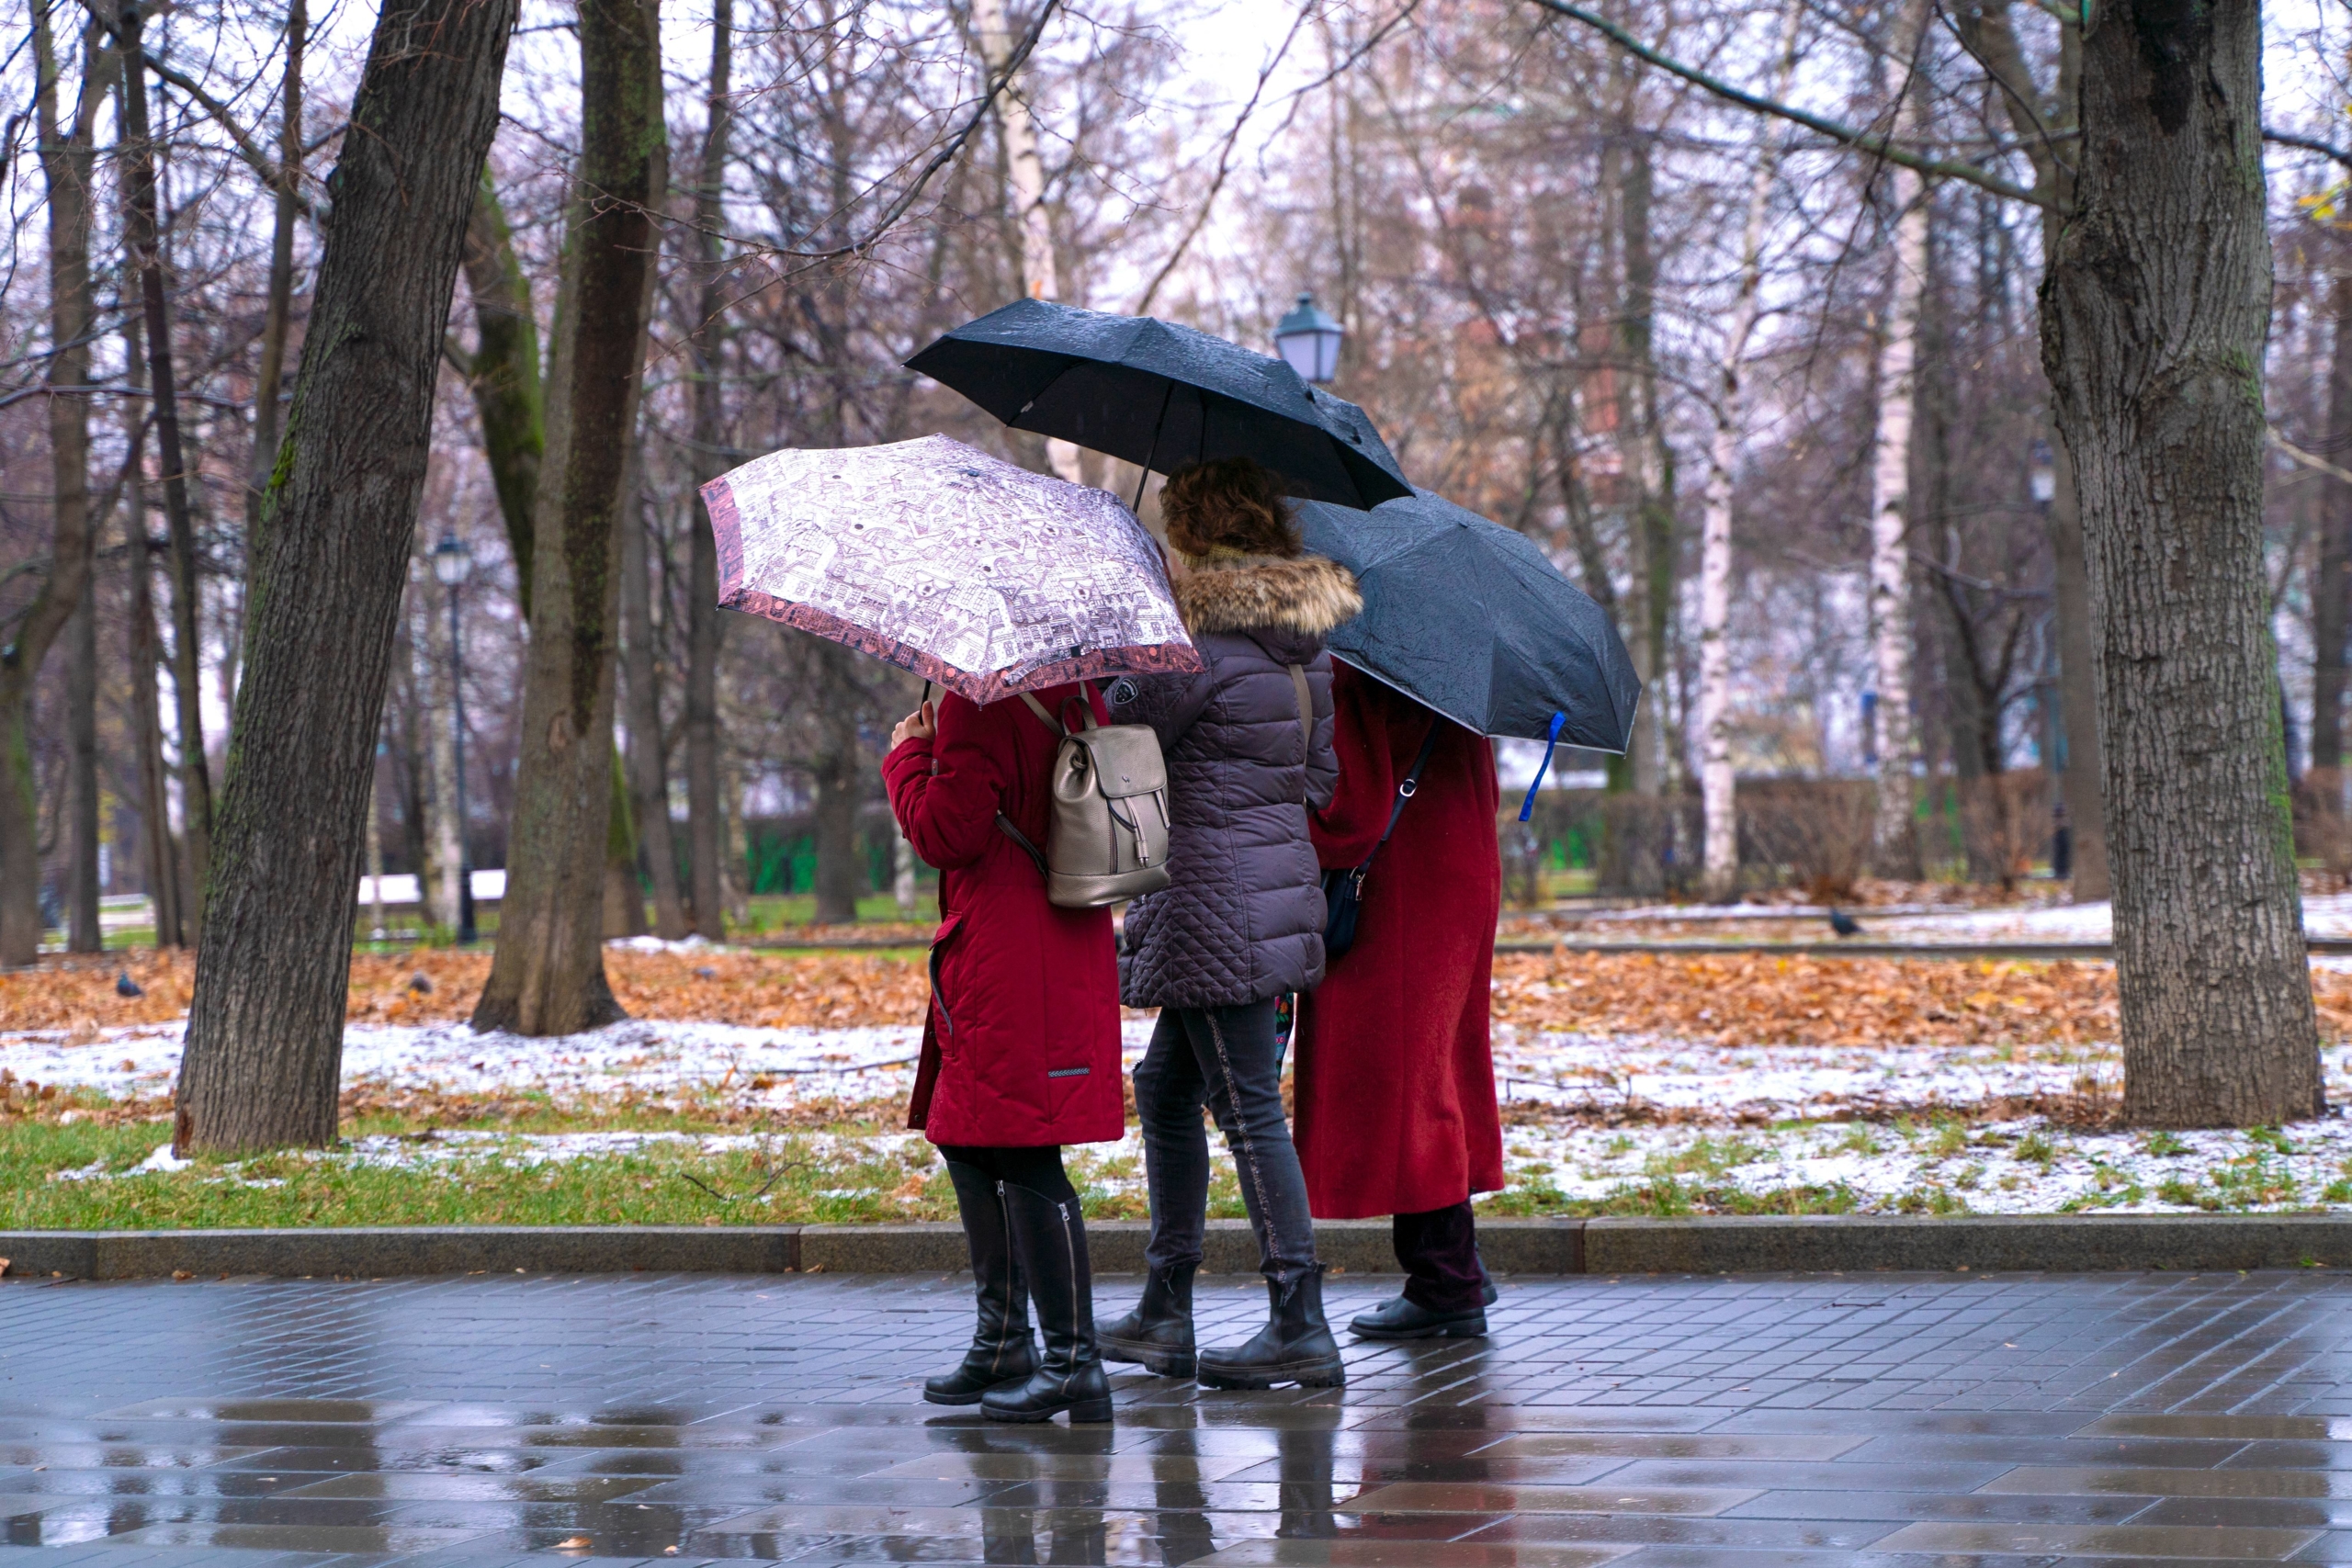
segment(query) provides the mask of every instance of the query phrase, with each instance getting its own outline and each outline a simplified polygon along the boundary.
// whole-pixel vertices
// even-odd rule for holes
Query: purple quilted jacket
[[[1169,770],[1171,820],[1169,887],[1136,902],[1126,912],[1122,991],[1127,1006],[1200,1008],[1242,1005],[1315,986],[1322,977],[1325,905],[1307,811],[1329,804],[1337,784],[1329,661],[1323,637],[1362,607],[1351,574],[1326,558],[1241,557],[1198,566],[1173,580],[1177,601],[1207,668],[1196,674],[1128,677],[1114,684],[1109,697],[1114,721],[1150,724],[1159,735]],[[1313,718],[1311,746],[1300,722],[1294,663],[1306,671]]]

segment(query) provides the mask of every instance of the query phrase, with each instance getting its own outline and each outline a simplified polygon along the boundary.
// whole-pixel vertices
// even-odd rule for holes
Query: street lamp
[[[1314,383],[1329,383],[1336,378],[1344,330],[1340,322],[1317,308],[1309,292],[1299,293],[1295,309],[1280,320],[1273,338],[1279,355],[1302,378]]]
[[[471,885],[471,871],[465,791],[465,728],[462,687],[463,669],[458,593],[470,570],[470,547],[453,534],[446,533],[432,551],[435,576],[447,592],[452,671],[452,721],[455,759],[455,803],[458,845],[458,945],[470,945],[477,939],[476,914]]]
[[[2034,504],[2046,517],[2054,502],[2056,486],[2056,472],[2052,449],[2045,439],[2036,438],[2030,450],[2028,471],[2029,491]]]

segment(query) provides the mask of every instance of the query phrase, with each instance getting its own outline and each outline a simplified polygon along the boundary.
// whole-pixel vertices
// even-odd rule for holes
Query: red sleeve
[[[1321,866],[1329,869],[1357,865],[1371,854],[1387,823],[1398,778],[1390,739],[1385,705],[1372,683],[1344,667],[1335,667],[1332,692],[1334,710],[1334,745],[1339,765],[1338,786],[1329,806],[1310,815],[1310,829]]]
[[[954,869],[975,863],[992,844],[1005,784],[1003,761],[1010,749],[997,729],[1002,721],[952,692],[938,702],[938,734],[930,740],[910,740],[893,750],[884,760],[883,770],[894,814],[921,860],[938,870]]]

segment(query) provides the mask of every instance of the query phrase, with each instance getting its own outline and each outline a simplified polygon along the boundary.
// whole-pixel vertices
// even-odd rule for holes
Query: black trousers
[[[992,1180],[1026,1188],[1054,1201],[1075,1201],[1077,1195],[1064,1170],[1059,1145],[1009,1147],[942,1145],[938,1150],[945,1160],[977,1168]]]
[[[1468,1312],[1481,1306],[1487,1277],[1477,1251],[1472,1204],[1466,1201],[1437,1210],[1392,1216],[1395,1253],[1408,1277],[1402,1292],[1406,1299],[1431,1313]]]

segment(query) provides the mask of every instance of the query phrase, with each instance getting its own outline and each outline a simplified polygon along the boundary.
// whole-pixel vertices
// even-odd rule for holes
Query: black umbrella
[[[1118,317],[1024,298],[954,330],[907,361],[906,366],[955,389],[1011,426],[1065,440],[1163,472],[1183,463],[1231,457],[1250,457],[1288,479],[1295,493],[1359,510],[1413,493],[1394,457],[1362,410],[1307,384],[1284,362],[1187,327],[1146,317]]]
[[[1628,741],[1642,685],[1610,615],[1557,570],[1531,539],[1424,491],[1362,513],[1304,502],[1297,511],[1307,547],[1347,566],[1358,578],[1365,609],[1328,638],[1332,654],[1463,725],[1485,735],[1544,740],[1549,743],[1538,784],[1558,742],[1623,753]]]

